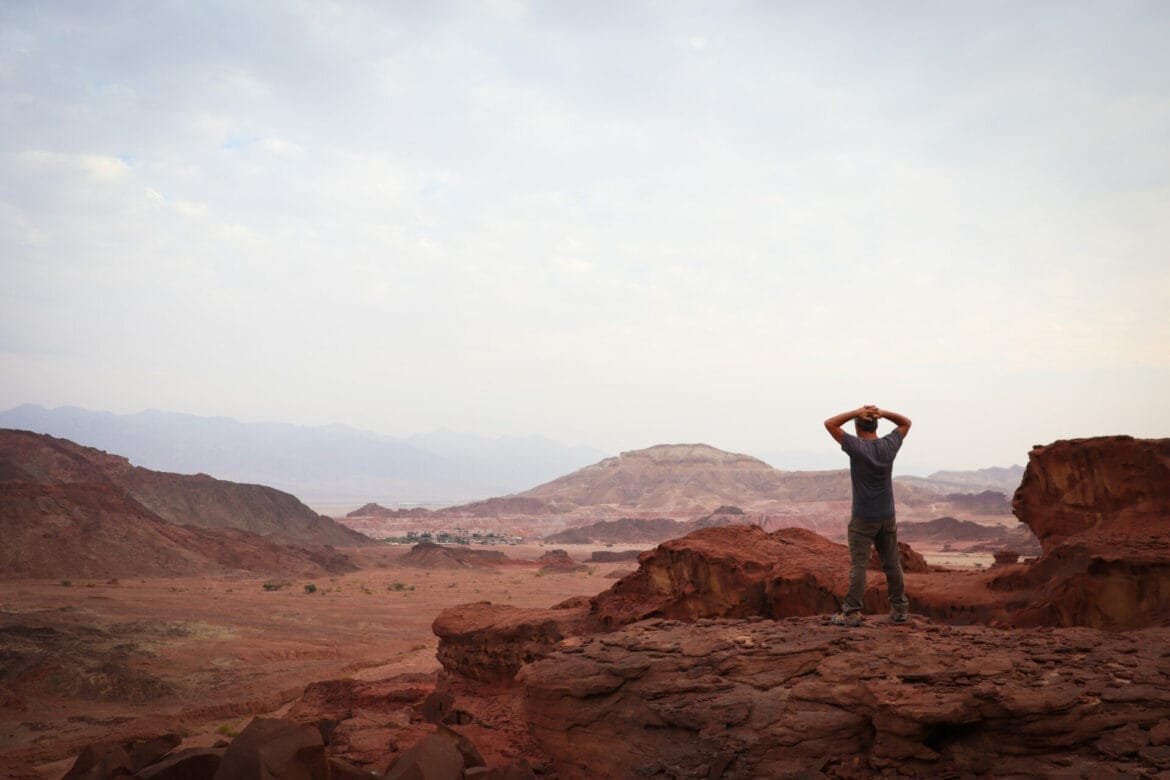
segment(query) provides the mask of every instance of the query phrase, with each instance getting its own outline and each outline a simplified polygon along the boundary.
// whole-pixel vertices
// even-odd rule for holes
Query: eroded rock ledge
[[[848,632],[804,617],[777,621],[757,619],[698,620],[692,623],[650,619],[610,633],[568,640],[546,658],[521,669],[518,679],[524,686],[527,715],[539,743],[554,758],[561,778],[628,777],[722,778],[781,777],[807,772],[852,778],[889,770],[900,776],[1110,774],[1119,771],[1159,773],[1170,769],[1170,630],[1160,628],[1115,635],[1084,628],[1011,631],[922,623],[900,626],[880,622]]]

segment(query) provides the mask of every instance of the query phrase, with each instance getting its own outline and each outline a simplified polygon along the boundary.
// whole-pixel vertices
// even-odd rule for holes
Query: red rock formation
[[[588,570],[588,566],[578,563],[572,559],[568,552],[562,549],[556,549],[544,553],[536,562],[541,566],[540,573],[546,574],[569,573]]]
[[[562,639],[599,630],[600,624],[590,613],[588,602],[580,598],[547,610],[522,609],[488,602],[471,603],[445,610],[434,621],[432,630],[439,639],[438,658],[446,671],[465,677],[494,684],[509,684],[521,666],[545,655]]]
[[[640,570],[593,599],[594,611],[607,626],[616,626],[651,617],[691,620],[699,618],[758,616],[779,617],[835,612],[848,587],[849,549],[805,529],[787,528],[769,534],[755,525],[735,525],[696,531],[683,538],[666,542],[640,559]],[[885,576],[872,573],[867,582],[866,606],[878,611],[884,602]],[[924,559],[905,545],[899,545],[904,571],[929,571]],[[874,557],[870,569],[881,569]]]
[[[1150,775],[1170,769],[1170,751],[1156,745],[1170,726],[1170,672],[1165,656],[1170,631],[1161,628],[1127,636],[1082,629],[1026,633],[935,625],[889,626],[844,630],[805,618],[782,620],[645,621],[605,635],[574,640],[519,672],[534,733],[563,779],[642,776],[749,778],[791,776],[868,777],[890,771],[898,776],[1107,776],[1119,771]]]
[[[1130,628],[1170,621],[1170,439],[1144,440],[1123,436],[1063,441],[1032,449],[1022,482],[1013,499],[1013,511],[1039,537],[1044,554],[1028,568],[1012,568],[990,584],[995,589],[1030,592],[1017,624],[1030,625],[1086,625],[1113,628]]]
[[[1170,439],[1142,440],[1124,435],[1087,439],[1065,440],[1032,449],[1023,479],[1013,498],[1013,511],[1039,538],[1046,553],[1065,540],[1081,536],[1101,548],[1123,542],[1137,554],[1152,540],[1165,545],[1170,528]]]
[[[492,550],[477,550],[458,545],[441,545],[430,542],[420,542],[399,560],[400,565],[418,568],[441,569],[467,568],[475,566],[499,566],[508,560],[502,551]]]

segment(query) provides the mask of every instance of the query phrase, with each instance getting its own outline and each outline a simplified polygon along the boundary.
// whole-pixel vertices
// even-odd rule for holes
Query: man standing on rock
[[[859,626],[871,544],[876,548],[886,576],[892,621],[899,623],[906,622],[909,604],[905,591],[897,544],[895,508],[892,481],[893,462],[911,426],[910,418],[869,405],[825,419],[824,426],[850,458],[850,473],[852,485],[852,516],[847,530],[851,562],[848,592],[842,604],[842,611],[831,618],[833,625]],[[897,428],[883,437],[877,437],[878,419],[889,419]],[[846,433],[841,427],[850,420],[854,420],[856,436]]]

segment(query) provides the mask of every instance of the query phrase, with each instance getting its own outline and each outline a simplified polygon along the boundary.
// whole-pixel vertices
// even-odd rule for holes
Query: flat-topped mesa
[[[663,444],[640,450],[627,451],[620,453],[619,457],[602,460],[599,465],[616,465],[622,461],[645,459],[657,464],[671,463],[676,464],[692,463],[729,465],[733,464],[739,467],[758,468],[770,471],[770,466],[755,457],[724,451],[706,444]]]
[[[751,456],[723,451],[705,444],[672,444],[621,453],[618,457],[608,458],[520,494],[524,497],[543,500],[564,507],[628,507],[631,511],[673,513],[696,517],[710,513],[712,507],[734,504],[749,507],[790,498],[794,492],[807,492],[808,476],[801,477],[794,485],[790,476]],[[847,499],[848,477],[843,471],[833,476],[833,498]]]
[[[1074,537],[1093,546],[1123,544],[1138,553],[1151,542],[1170,543],[1170,439],[1136,439],[1127,435],[1058,441],[1045,446],[1036,446],[1029,454],[1029,462],[1012,502],[1013,513],[1039,537],[1046,554],[1058,544]]]

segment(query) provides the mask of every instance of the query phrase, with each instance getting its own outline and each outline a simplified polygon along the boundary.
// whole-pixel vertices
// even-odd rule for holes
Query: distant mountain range
[[[401,440],[339,425],[307,427],[281,423],[243,423],[229,418],[151,411],[128,415],[66,407],[51,409],[29,403],[0,413],[0,427],[47,434],[122,455],[143,468],[187,474],[202,473],[230,481],[268,485],[294,494],[312,505],[338,507],[376,501],[392,504],[442,506],[530,488],[598,460],[607,453],[581,446],[570,446],[539,437],[480,437],[442,431]]]

